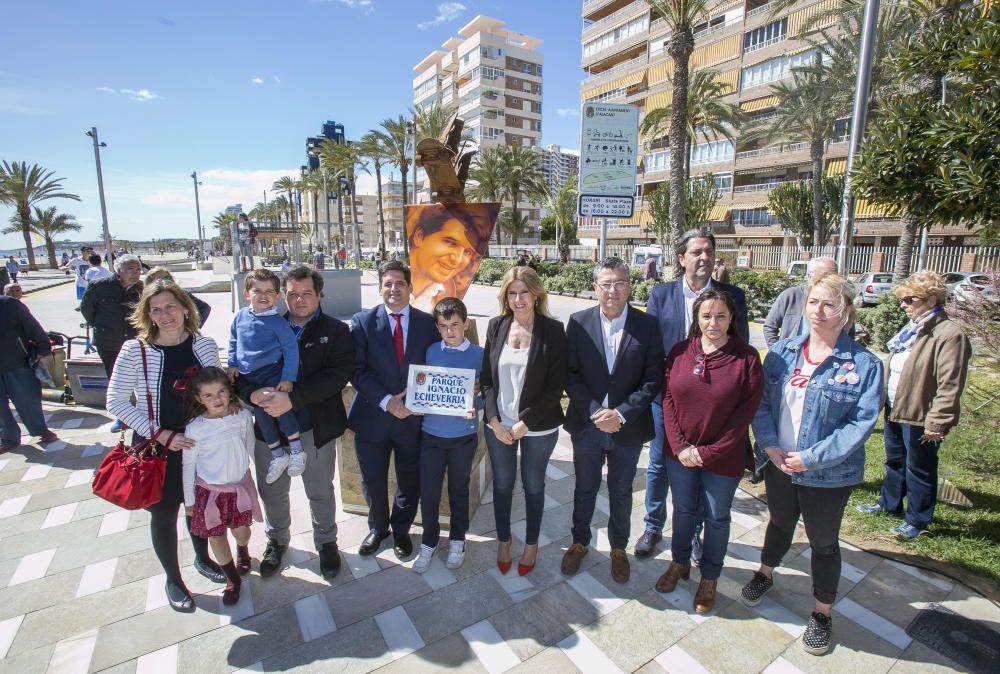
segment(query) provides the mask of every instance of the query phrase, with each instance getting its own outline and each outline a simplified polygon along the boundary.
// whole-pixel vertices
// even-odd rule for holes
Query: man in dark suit
[[[562,560],[562,572],[570,576],[578,571],[591,539],[591,523],[605,459],[608,465],[608,487],[610,510],[608,533],[611,549],[611,571],[613,579],[621,583],[629,581],[630,569],[625,550],[629,539],[633,483],[642,446],[655,436],[650,404],[662,387],[664,354],[658,322],[653,318],[629,306],[629,268],[619,258],[608,258],[594,271],[594,287],[599,306],[572,314],[567,329],[568,375],[566,388],[570,401],[564,428],[571,434],[574,452],[575,484],[572,534],[573,542]]]
[[[402,560],[412,554],[413,546],[408,532],[416,516],[419,496],[419,442],[421,419],[404,406],[409,364],[423,364],[428,346],[440,339],[432,316],[408,305],[412,291],[410,269],[400,261],[389,261],[379,269],[379,285],[384,304],[355,314],[352,319],[351,330],[355,356],[355,368],[352,380],[357,392],[348,417],[348,426],[355,434],[355,443],[369,515],[370,532],[359,549],[361,556],[376,553],[384,539],[393,533],[395,554]],[[388,472],[390,457],[394,458],[397,486],[391,514],[388,503]]]
[[[745,295],[741,288],[712,280],[712,275],[715,265],[715,237],[707,230],[694,229],[684,233],[674,253],[685,274],[673,281],[655,286],[647,304],[647,313],[657,318],[660,325],[664,353],[668,353],[675,344],[687,338],[691,326],[693,305],[698,296],[708,288],[723,290],[730,294],[736,305],[739,315],[735,318],[738,334],[746,343],[750,341]],[[652,405],[655,436],[650,443],[646,485],[646,504],[645,531],[636,543],[635,555],[640,558],[650,557],[661,539],[666,517],[666,500],[668,485],[663,453],[664,431],[662,401],[658,394]]]

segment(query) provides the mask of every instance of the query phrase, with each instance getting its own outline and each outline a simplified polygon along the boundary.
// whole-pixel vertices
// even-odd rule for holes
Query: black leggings
[[[184,587],[179,566],[178,552],[177,517],[178,509],[183,503],[182,464],[182,451],[168,451],[162,499],[147,509],[151,515],[151,534],[153,549],[166,574],[168,581]],[[187,526],[197,560],[211,565],[207,539],[191,533],[191,517],[186,517]]]

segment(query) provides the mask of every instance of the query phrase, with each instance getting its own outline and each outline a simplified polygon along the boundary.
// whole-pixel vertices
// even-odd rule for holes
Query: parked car
[[[943,279],[949,293],[950,299],[958,301],[969,300],[979,296],[989,299],[995,299],[989,276],[980,272],[952,272],[944,275]]]
[[[855,281],[858,291],[855,301],[855,305],[859,307],[864,307],[875,303],[880,295],[892,289],[892,273],[878,273],[870,272],[858,276]]]

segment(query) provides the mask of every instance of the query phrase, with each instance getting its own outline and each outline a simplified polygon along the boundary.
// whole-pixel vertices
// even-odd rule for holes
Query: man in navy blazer
[[[410,306],[409,301],[412,290],[410,269],[400,261],[389,261],[379,269],[379,283],[383,304],[356,314],[352,317],[351,332],[355,356],[355,367],[352,382],[357,392],[348,417],[348,426],[355,434],[355,445],[362,478],[362,486],[369,509],[368,522],[371,530],[358,551],[362,556],[376,553],[384,539],[393,533],[395,554],[401,559],[408,557],[414,550],[408,532],[416,516],[419,496],[419,443],[421,417],[413,415],[404,402],[409,364],[423,364],[428,346],[440,339],[433,318],[428,314]],[[388,470],[391,455],[394,459],[397,485],[391,515],[388,503]]]
[[[732,296],[737,308],[736,327],[741,338],[749,344],[750,340],[745,295],[741,289],[735,286],[714,281],[711,276],[715,265],[715,237],[708,230],[694,229],[686,232],[681,238],[675,251],[678,260],[685,273],[676,280],[655,286],[647,304],[647,313],[658,319],[662,336],[664,353],[668,353],[675,344],[687,338],[693,318],[692,311],[695,299],[706,289],[713,288],[726,291]],[[666,500],[668,485],[663,453],[664,431],[662,401],[659,394],[651,406],[656,435],[650,443],[650,457],[647,471],[645,531],[636,543],[635,556],[642,558],[652,556],[656,545],[661,539],[666,517]]]
[[[633,484],[638,461],[643,445],[654,437],[651,403],[662,387],[664,350],[657,320],[629,306],[629,268],[620,258],[607,258],[594,270],[594,287],[599,306],[572,314],[567,329],[568,375],[566,389],[570,400],[564,427],[571,435],[574,453],[575,482],[572,532],[573,542],[563,558],[562,571],[569,576],[576,573],[591,541],[591,524],[605,460],[608,466],[607,478],[610,510],[608,533],[611,549],[611,575],[618,583],[628,582],[630,569],[625,550],[629,539]]]

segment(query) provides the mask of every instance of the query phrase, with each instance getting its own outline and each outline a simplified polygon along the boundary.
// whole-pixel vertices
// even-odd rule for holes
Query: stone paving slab
[[[356,549],[367,532],[366,519],[338,511],[343,570],[332,582],[320,577],[307,504],[300,481],[292,483],[292,544],[280,575],[263,580],[255,571],[266,540],[262,526],[254,526],[250,549],[256,560],[238,606],[222,607],[219,587],[195,573],[183,520],[178,520],[181,568],[199,607],[194,615],[178,615],[165,605],[162,571],[151,549],[146,512],[125,513],[91,495],[89,480],[104,451],[113,444],[103,412],[45,404],[46,412],[66,442],[51,449],[28,444],[5,454],[0,464],[0,672],[110,672],[114,674],[247,671],[428,672],[447,668],[460,672],[800,672],[958,672],[963,668],[906,636],[905,626],[925,603],[938,601],[968,617],[1000,627],[1000,609],[959,583],[843,545],[842,593],[834,610],[834,649],[821,659],[806,654],[798,641],[812,606],[809,551],[801,525],[772,591],[758,607],[747,609],[738,600],[739,591],[757,565],[767,517],[766,506],[742,491],[735,501],[729,551],[714,612],[702,617],[690,605],[699,577],[697,570],[670,595],[651,589],[670,561],[670,526],[651,560],[630,559],[632,576],[625,585],[611,580],[606,531],[606,489],[595,513],[592,546],[575,578],[563,577],[558,565],[570,542],[573,486],[571,448],[563,433],[550,466],[537,567],[525,577],[497,571],[491,493],[474,515],[464,566],[448,571],[440,552],[424,576],[412,572],[412,559],[400,563],[386,544],[376,557],[359,557]],[[637,472],[631,520],[633,542],[643,528],[644,476]],[[514,495],[514,560],[522,553],[524,527],[523,492]]]

